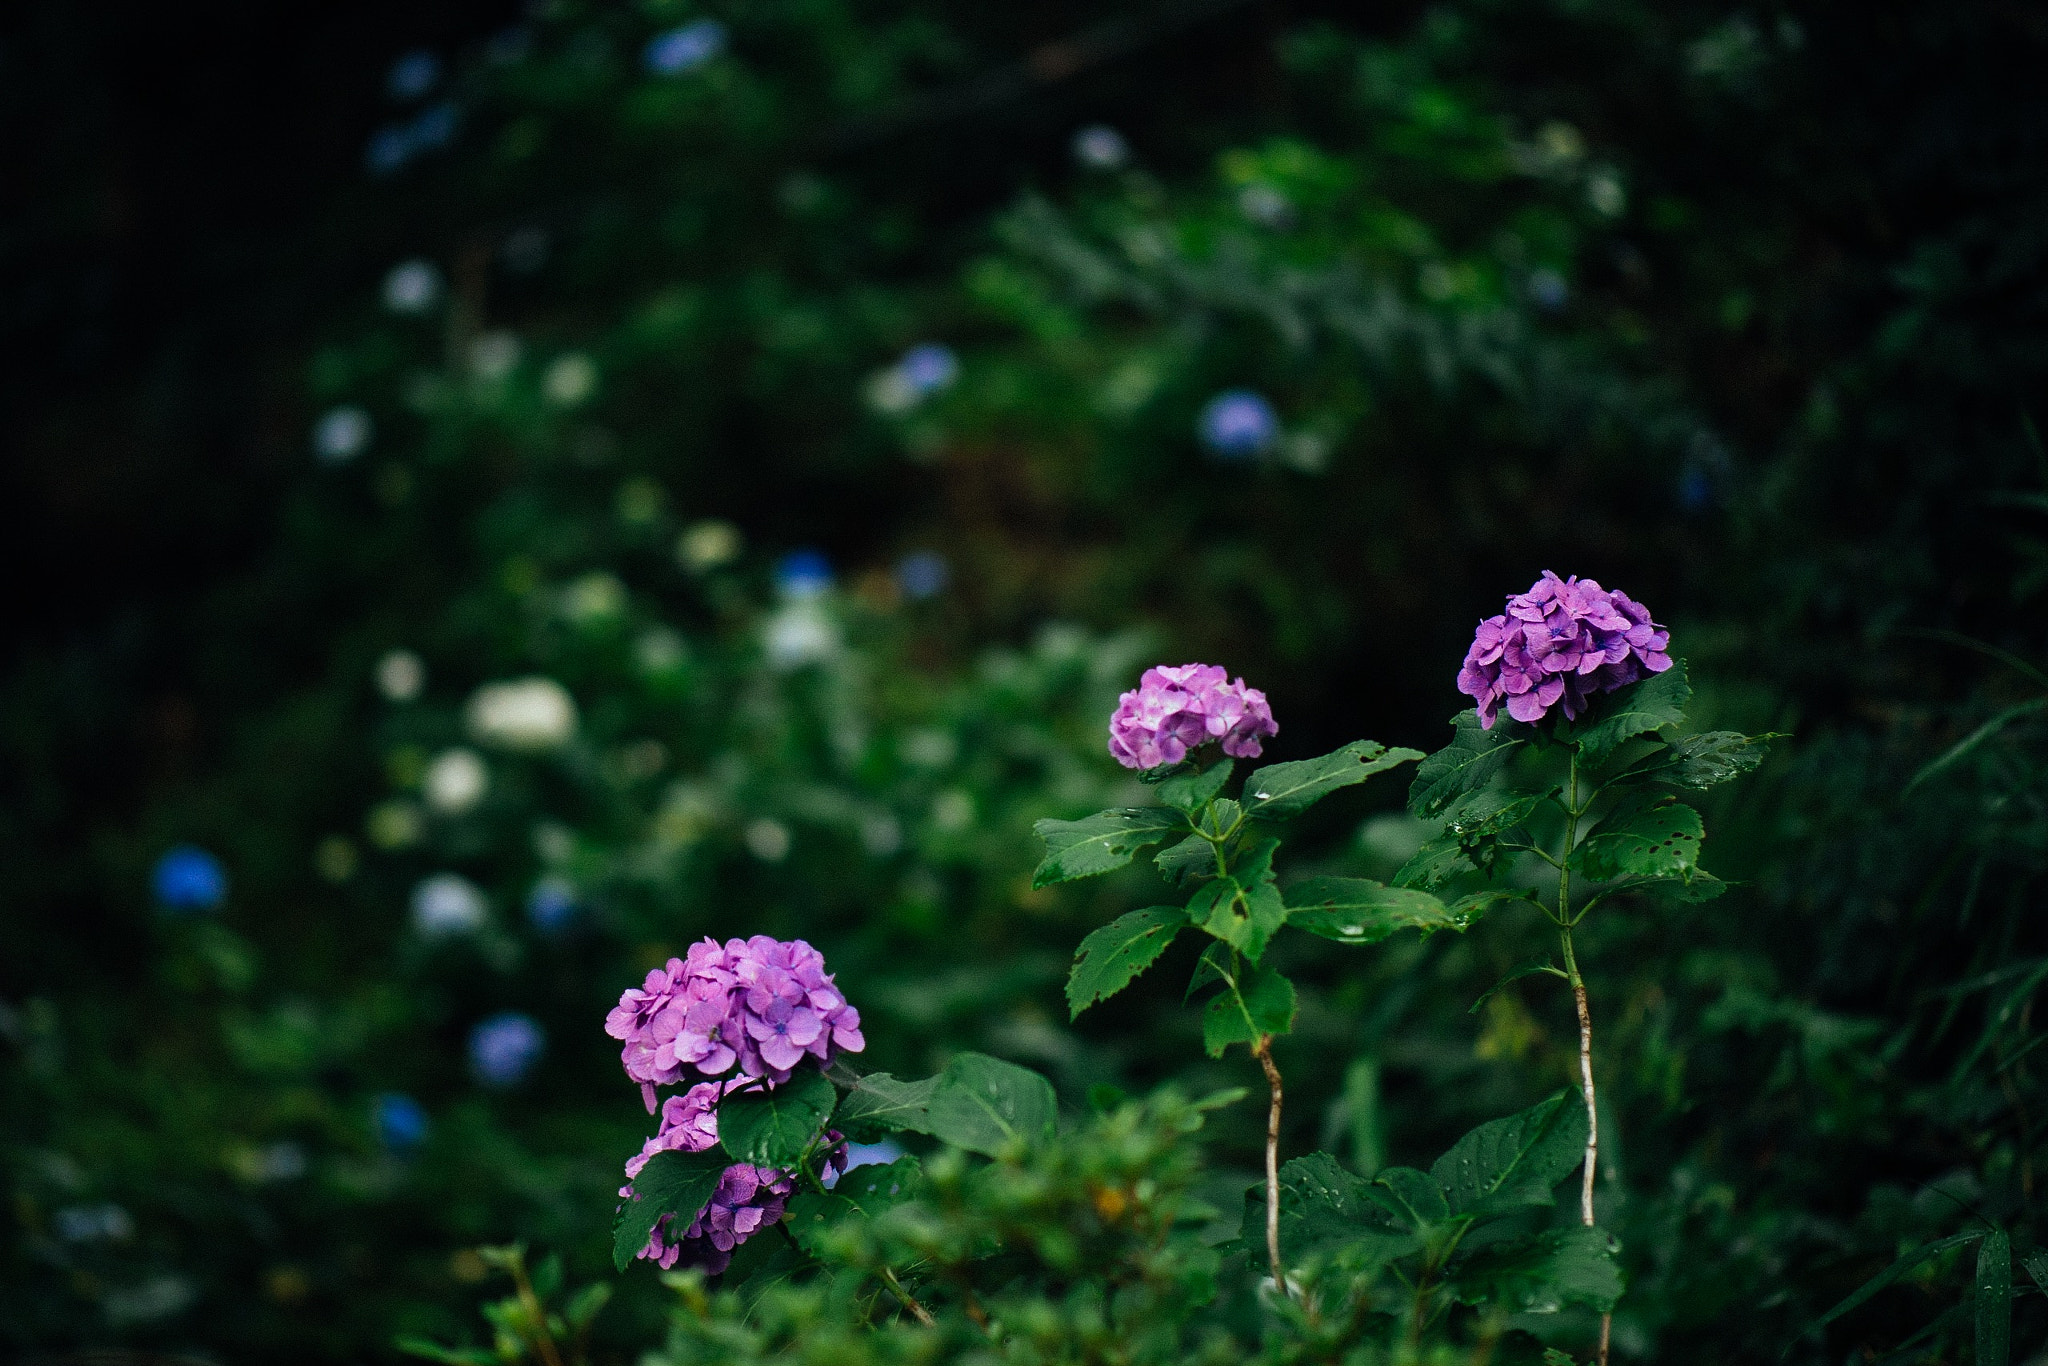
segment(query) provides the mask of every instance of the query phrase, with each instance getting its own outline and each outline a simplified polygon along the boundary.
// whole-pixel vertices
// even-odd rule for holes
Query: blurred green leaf
[[[1040,1142],[1052,1136],[1057,1116],[1056,1098],[1049,1082],[1035,1071],[986,1055],[972,1052],[956,1055],[939,1078],[928,1105],[926,1132],[952,1145],[993,1157],[1015,1142]]]
[[[1465,1304],[1498,1306],[1511,1312],[1555,1313],[1568,1304],[1580,1304],[1602,1312],[1612,1311],[1625,1289],[1613,1236],[1598,1227],[1580,1225],[1548,1232],[1521,1242],[1485,1248],[1459,1265],[1448,1277],[1450,1293]]]
[[[1583,1161],[1589,1123],[1579,1096],[1567,1090],[1512,1116],[1488,1122],[1467,1133],[1431,1167],[1431,1175],[1443,1190],[1453,1216],[1494,1215],[1508,1210],[1553,1204],[1552,1188]]]
[[[2013,1285],[2010,1237],[2003,1228],[1993,1228],[1985,1235],[1979,1248],[1974,1280],[1975,1356],[1976,1366],[2007,1366],[2010,1356]]]

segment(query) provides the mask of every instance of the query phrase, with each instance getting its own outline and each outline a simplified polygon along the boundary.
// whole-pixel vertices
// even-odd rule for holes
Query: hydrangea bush
[[[624,993],[605,1024],[651,1113],[662,1086],[660,1129],[628,1163],[613,1245],[616,1262],[655,1261],[683,1298],[665,1354],[670,1363],[769,1360],[791,1350],[848,1361],[1067,1360],[1087,1343],[1115,1344],[1104,1361],[1396,1361],[1438,1360],[1607,1361],[1611,1313],[1625,1289],[1617,1242],[1599,1221],[1599,1129],[1592,1011],[1573,932],[1598,907],[1617,914],[1639,900],[1698,903],[1725,890],[1698,862],[1703,821],[1677,794],[1718,785],[1757,766],[1770,736],[1685,732],[1686,675],[1645,607],[1592,581],[1548,575],[1479,628],[1458,684],[1478,704],[1454,718],[1452,743],[1431,756],[1362,739],[1323,756],[1236,771],[1279,731],[1264,693],[1204,663],[1148,668],[1109,719],[1109,753],[1157,793],[1157,803],[1041,822],[1040,888],[1119,871],[1145,852],[1174,897],[1114,918],[1081,941],[1065,986],[1073,1016],[1122,991],[1186,936],[1200,943],[1187,993],[1201,1004],[1201,1042],[1214,1059],[1243,1046],[1265,1086],[1265,1168],[1233,1236],[1204,1235],[1196,1189],[1205,1116],[1248,1095],[1096,1097],[1093,1119],[1065,1116],[1049,1081],[1025,1067],[971,1052],[921,1081],[856,1070],[861,1019],[811,946],[763,937],[701,942]],[[1551,975],[1568,984],[1579,1028],[1576,1085],[1469,1132],[1427,1168],[1351,1169],[1332,1153],[1282,1154],[1284,1080],[1272,1045],[1295,1028],[1298,994],[1273,948],[1289,930],[1325,944],[1367,947],[1400,934],[1470,933],[1487,916],[1547,919],[1558,950],[1504,978]],[[1434,832],[1390,880],[1284,872],[1278,857],[1288,823],[1331,795],[1412,763],[1408,810]],[[888,1136],[923,1153],[847,1171],[847,1143]],[[1561,1208],[1553,1190],[1577,1172],[1577,1200]]]

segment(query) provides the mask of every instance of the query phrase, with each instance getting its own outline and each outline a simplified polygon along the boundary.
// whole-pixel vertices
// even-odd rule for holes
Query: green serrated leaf
[[[1483,1124],[1469,1132],[1431,1166],[1431,1176],[1443,1190],[1452,1214],[1464,1216],[1494,1215],[1508,1210],[1553,1204],[1552,1188],[1582,1161],[1588,1128],[1585,1110],[1574,1092],[1564,1091],[1517,1114]]]
[[[1598,764],[1627,740],[1681,723],[1690,693],[1684,661],[1675,661],[1669,669],[1619,691],[1596,703],[1596,716],[1574,727],[1569,737],[1586,763]]]
[[[1287,924],[1318,936],[1348,944],[1375,944],[1402,929],[1418,929],[1426,935],[1440,929],[1464,929],[1442,900],[1424,891],[1388,886],[1368,879],[1339,877],[1314,877],[1296,884],[1287,891]]]
[[[1189,918],[1212,936],[1233,946],[1250,961],[1257,963],[1272,936],[1285,924],[1287,912],[1275,880],[1272,862],[1280,841],[1270,838],[1263,841],[1226,875],[1220,875],[1196,893],[1188,905]]]
[[[1051,1083],[1032,1070],[984,1054],[963,1053],[956,1056],[941,1075],[929,1101],[927,1133],[957,1147],[994,1157],[1014,1142],[1043,1142],[1053,1135],[1058,1107]]]
[[[1653,798],[1614,812],[1571,856],[1571,865],[1597,880],[1625,877],[1686,879],[1695,873],[1704,830],[1698,811],[1667,798]]]
[[[631,1194],[619,1208],[614,1224],[613,1253],[616,1268],[622,1273],[646,1245],[654,1227],[664,1215],[680,1215],[686,1223],[709,1202],[730,1159],[717,1148],[691,1154],[673,1150],[656,1153],[632,1181]]]
[[[1769,743],[1776,735],[1747,736],[1738,732],[1724,731],[1684,737],[1672,744],[1668,769],[1661,769],[1656,775],[1680,786],[1703,790],[1723,783],[1757,768],[1767,755]]]
[[[930,1098],[938,1083],[937,1077],[911,1081],[900,1080],[888,1073],[873,1073],[860,1078],[841,1100],[837,1112],[841,1128],[858,1127],[870,1130],[927,1132]]]
[[[1448,910],[1460,929],[1466,929],[1499,905],[1511,902],[1528,902],[1534,904],[1536,900],[1533,892],[1527,889],[1493,888],[1473,893],[1449,904]]]
[[[1101,812],[1077,821],[1039,820],[1033,830],[1047,846],[1047,854],[1033,875],[1034,888],[1100,874],[1128,864],[1138,851],[1189,827],[1181,813],[1163,808],[1119,808]]]
[[[1428,1174],[1408,1167],[1388,1167],[1378,1173],[1366,1193],[1403,1227],[1418,1233],[1425,1233],[1451,1216],[1440,1185]]]
[[[2012,1308],[2012,1261],[2009,1235],[2003,1228],[1993,1228],[1985,1236],[1979,1248],[1974,1280],[1975,1356],[1976,1366],[2006,1366],[2009,1361]]]
[[[1214,845],[1202,835],[1195,833],[1159,852],[1154,858],[1155,865],[1163,876],[1173,885],[1186,888],[1217,874],[1217,861]]]
[[[1500,718],[1491,730],[1482,729],[1475,710],[1467,710],[1452,718],[1454,737],[1449,745],[1421,760],[1408,797],[1408,810],[1418,817],[1436,816],[1460,797],[1485,785],[1528,738],[1529,729]]]
[[[1520,1313],[1554,1313],[1575,1302],[1602,1312],[1612,1311],[1624,1288],[1618,1260],[1618,1248],[1610,1234],[1595,1226],[1581,1225],[1547,1232],[1528,1239],[1489,1247],[1460,1263],[1447,1275],[1446,1288],[1454,1299],[1470,1305],[1488,1304]]]
[[[1191,814],[1203,808],[1222,788],[1234,769],[1234,760],[1226,757],[1206,770],[1178,774],[1161,782],[1158,788],[1159,799],[1162,804]]]
[[[1353,1274],[1418,1249],[1421,1240],[1396,1224],[1368,1192],[1368,1182],[1344,1169],[1330,1154],[1319,1152],[1284,1163],[1279,1170],[1281,1243],[1291,1267],[1307,1264],[1333,1264]],[[1263,1181],[1249,1189],[1239,1236],[1243,1246],[1263,1248],[1265,1206]]]
[[[1088,1006],[1121,990],[1165,951],[1179,931],[1190,923],[1188,912],[1180,907],[1160,906],[1131,912],[1089,934],[1080,944],[1065,991],[1072,1019]]]
[[[719,1104],[717,1119],[721,1146],[736,1161],[790,1170],[823,1132],[836,1106],[837,1092],[822,1072],[802,1068],[786,1082],[771,1089],[754,1089],[729,1095]]]
[[[1219,1057],[1233,1043],[1255,1044],[1260,1036],[1291,1033],[1297,1002],[1293,984],[1272,967],[1261,967],[1246,973],[1239,979],[1219,970],[1225,987],[1205,1006],[1202,1023],[1205,1048],[1211,1057]]]
[[[1272,765],[1256,770],[1246,781],[1241,797],[1246,815],[1266,820],[1295,816],[1332,791],[1361,782],[1378,773],[1424,757],[1419,751],[1389,748],[1376,742],[1359,740],[1318,758]]]
[[[1444,834],[1433,838],[1424,843],[1394,875],[1393,881],[1396,886],[1427,889],[1436,887],[1461,874],[1477,871],[1466,851],[1454,836]]]

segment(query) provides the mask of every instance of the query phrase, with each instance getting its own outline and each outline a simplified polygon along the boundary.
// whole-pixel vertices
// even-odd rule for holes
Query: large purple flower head
[[[647,976],[641,987],[626,991],[606,1019],[606,1032],[622,1042],[621,1060],[628,1077],[640,1084],[649,1113],[655,1112],[655,1087],[717,1078],[737,1070],[737,1076],[781,1084],[807,1055],[823,1066],[838,1052],[860,1052],[864,1047],[858,1011],[847,1002],[824,969],[822,955],[804,941],[785,942],[758,936],[721,945],[707,938]]]
[[[1219,742],[1226,755],[1249,758],[1261,755],[1263,738],[1278,732],[1264,693],[1246,686],[1242,678],[1231,681],[1223,667],[1196,663],[1177,666],[1157,666],[1144,671],[1138,688],[1122,694],[1109,726],[1109,752],[1123,766],[1141,771],[1180,762],[1190,751],[1211,740]]]
[[[1457,681],[1460,691],[1475,698],[1482,728],[1490,729],[1503,702],[1512,719],[1534,723],[1558,705],[1569,720],[1580,716],[1596,694],[1609,692],[1671,667],[1668,632],[1651,620],[1650,611],[1621,592],[1605,590],[1594,579],[1561,579],[1547,570],[1530,591],[1508,598],[1505,614],[1485,619],[1479,626]]]

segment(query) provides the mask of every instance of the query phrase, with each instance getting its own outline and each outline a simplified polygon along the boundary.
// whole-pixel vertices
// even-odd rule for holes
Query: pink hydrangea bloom
[[[1124,767],[1142,770],[1178,763],[1199,746],[1214,740],[1231,757],[1249,758],[1261,755],[1263,738],[1277,734],[1277,727],[1263,691],[1247,687],[1241,677],[1232,681],[1222,667],[1197,663],[1149,668],[1141,677],[1139,687],[1123,694],[1109,725],[1109,752]]]
[[[718,1140],[716,1111],[722,1088],[717,1082],[705,1082],[692,1087],[685,1093],[668,1097],[661,1108],[661,1121],[658,1133],[646,1141],[640,1153],[626,1161],[625,1172],[629,1181],[637,1177],[654,1154],[664,1151],[701,1152],[715,1146]]]
[[[627,990],[607,1017],[606,1032],[622,1042],[621,1060],[628,1077],[640,1084],[649,1113],[656,1109],[656,1087],[734,1075],[780,1084],[806,1056],[824,1066],[838,1053],[864,1049],[859,1014],[836,988],[819,952],[803,941],[782,942],[764,935],[720,944],[707,938],[647,977],[640,988]]]
[[[1479,626],[1457,681],[1460,691],[1475,698],[1482,728],[1490,729],[1502,704],[1514,720],[1534,723],[1558,705],[1568,719],[1580,716],[1595,695],[1620,688],[1671,667],[1668,631],[1652,621],[1649,611],[1622,592],[1605,590],[1594,579],[1563,579],[1547,570],[1528,592],[1510,597],[1504,614],[1485,619]]]

